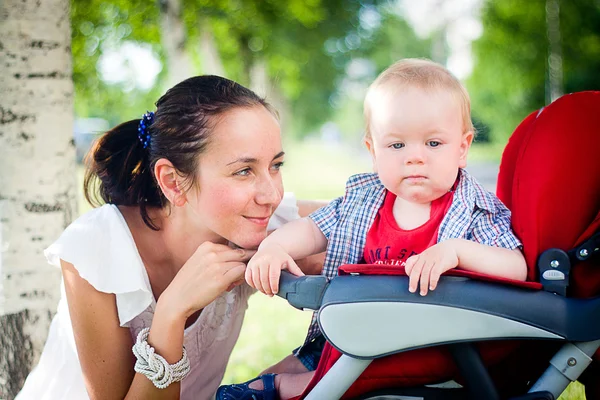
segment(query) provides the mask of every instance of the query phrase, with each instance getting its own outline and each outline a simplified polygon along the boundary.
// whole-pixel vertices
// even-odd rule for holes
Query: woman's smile
[[[267,226],[270,218],[270,215],[265,217],[260,217],[244,216],[247,220],[260,226]]]

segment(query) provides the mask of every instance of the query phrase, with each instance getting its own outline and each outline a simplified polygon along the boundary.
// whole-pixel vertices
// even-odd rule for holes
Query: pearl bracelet
[[[137,360],[134,367],[135,371],[147,377],[157,388],[162,389],[166,388],[172,383],[180,381],[186,377],[190,371],[190,364],[185,347],[183,347],[183,355],[180,361],[174,364],[170,364],[161,356],[155,353],[155,349],[147,343],[147,339],[149,335],[149,328],[144,328],[139,332],[136,342],[133,347],[132,350]]]

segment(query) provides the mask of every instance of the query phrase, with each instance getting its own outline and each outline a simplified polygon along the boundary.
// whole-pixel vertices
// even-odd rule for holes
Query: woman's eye
[[[249,175],[251,171],[250,168],[246,168],[244,169],[243,169],[234,173],[234,175],[239,176],[247,176]]]
[[[284,164],[284,162],[283,161],[275,163],[272,167],[272,169],[277,170],[277,171],[281,169],[281,168]]]
[[[428,143],[430,147],[437,147],[441,145],[441,142],[437,141],[429,141]]]
[[[400,149],[406,146],[402,143],[395,143],[390,146],[391,147],[394,149]]]

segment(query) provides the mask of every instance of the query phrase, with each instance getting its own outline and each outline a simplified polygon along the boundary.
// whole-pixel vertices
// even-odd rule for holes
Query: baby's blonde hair
[[[370,86],[367,92],[364,102],[365,132],[365,137],[371,139],[371,131],[370,127],[371,119],[371,109],[370,105],[374,97],[379,89],[383,88],[385,84],[392,83],[396,88],[404,86],[416,87],[427,90],[430,89],[445,89],[449,91],[456,97],[460,104],[462,110],[463,124],[463,133],[470,131],[475,133],[470,114],[470,99],[467,90],[454,75],[443,66],[430,60],[422,59],[403,59],[393,64],[381,73]]]

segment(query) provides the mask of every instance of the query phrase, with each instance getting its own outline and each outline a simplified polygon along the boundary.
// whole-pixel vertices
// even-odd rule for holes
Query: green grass
[[[242,382],[256,376],[264,369],[290,354],[292,350],[303,342],[312,313],[295,310],[279,297],[270,298],[258,293],[250,297],[249,306],[239,339],[233,351],[223,382],[227,383]],[[352,148],[340,145],[323,144],[316,141],[307,141],[303,143],[285,143],[286,163],[283,169],[285,190],[294,192],[299,199],[331,199],[343,194],[346,180],[352,174],[371,171],[371,160],[367,152],[358,145]],[[475,161],[499,161],[502,145],[478,145],[471,149],[469,159]],[[585,400],[582,385],[574,382],[560,398],[562,400]],[[83,212],[89,208],[80,194],[80,211]],[[82,171],[78,177],[82,180]]]
[[[267,367],[276,363],[291,353],[293,349],[297,347],[303,343],[311,318],[312,313],[297,310],[292,307],[284,300],[278,297],[270,298],[260,292],[250,297],[248,310],[246,314],[241,334],[232,354],[224,379],[224,383],[237,383],[245,381],[257,375]]]
[[[573,382],[575,383],[570,384],[565,391],[559,398],[559,400],[585,400],[585,394],[583,385],[577,382]]]

